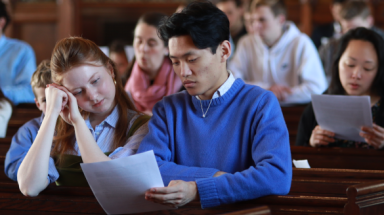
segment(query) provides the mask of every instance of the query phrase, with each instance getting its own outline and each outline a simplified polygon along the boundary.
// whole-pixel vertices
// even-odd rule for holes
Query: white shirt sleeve
[[[286,96],[286,100],[281,103],[306,103],[311,101],[311,94],[321,94],[327,89],[328,85],[323,68],[319,55],[312,41],[308,37],[304,36],[299,41],[297,50],[295,54],[295,67],[298,71],[294,72],[298,75],[300,80],[300,84],[291,88],[292,93]]]
[[[4,100],[0,102],[0,138],[2,138],[6,136],[7,126],[8,128],[8,123],[11,117],[12,113],[12,105],[6,100]]]

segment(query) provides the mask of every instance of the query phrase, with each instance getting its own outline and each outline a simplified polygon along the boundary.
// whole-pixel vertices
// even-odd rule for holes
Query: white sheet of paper
[[[370,100],[370,96],[351,96],[329,95],[312,95],[312,103],[316,119],[321,128],[334,132],[336,138],[356,141],[365,142],[364,138],[359,135],[362,126],[373,127]]]
[[[149,189],[155,187],[164,187],[164,186],[156,160],[153,151],[149,151],[143,153],[103,162],[81,164],[81,167],[92,190],[96,198],[107,214],[124,214],[163,210],[169,210],[171,208],[145,200],[144,194]]]
[[[293,159],[293,163],[296,168],[310,168],[310,166],[308,162],[308,160],[297,160]]]

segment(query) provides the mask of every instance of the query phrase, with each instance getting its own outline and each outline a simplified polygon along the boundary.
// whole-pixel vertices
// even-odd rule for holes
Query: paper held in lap
[[[148,189],[155,187],[164,187],[164,186],[156,160],[153,151],[149,151],[143,153],[130,156],[109,161],[103,162],[81,164],[82,169],[91,188],[96,198],[107,214],[123,214],[136,213],[160,210],[168,210],[171,208],[145,200],[144,194]]]
[[[312,95],[312,103],[316,119],[321,128],[335,133],[335,137],[340,139],[351,140],[361,142],[365,142],[364,138],[359,135],[362,126],[373,127],[371,108],[370,97],[368,96],[352,96],[330,95]]]

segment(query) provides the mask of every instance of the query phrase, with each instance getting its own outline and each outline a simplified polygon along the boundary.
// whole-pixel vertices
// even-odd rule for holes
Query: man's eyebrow
[[[181,58],[182,58],[195,54],[191,51],[190,51],[186,53],[181,56]],[[174,59],[178,59],[178,57],[170,55],[169,57]]]

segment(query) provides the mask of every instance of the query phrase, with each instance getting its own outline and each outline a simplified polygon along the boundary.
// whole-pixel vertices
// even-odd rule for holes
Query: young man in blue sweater
[[[223,204],[252,199],[271,194],[284,195],[289,192],[292,178],[292,168],[287,128],[278,101],[272,93],[256,86],[247,85],[240,79],[235,80],[233,76],[226,68],[226,62],[231,53],[229,38],[229,22],[225,14],[208,2],[193,2],[180,13],[176,13],[166,20],[159,30],[160,37],[168,43],[170,56],[176,73],[182,81],[186,90],[177,94],[165,97],[154,106],[152,118],[149,123],[149,132],[140,145],[138,152],[153,150],[164,182],[168,186],[163,188],[152,188],[144,194],[147,200],[175,207],[182,206],[193,200],[200,200],[202,208],[217,206]]]

